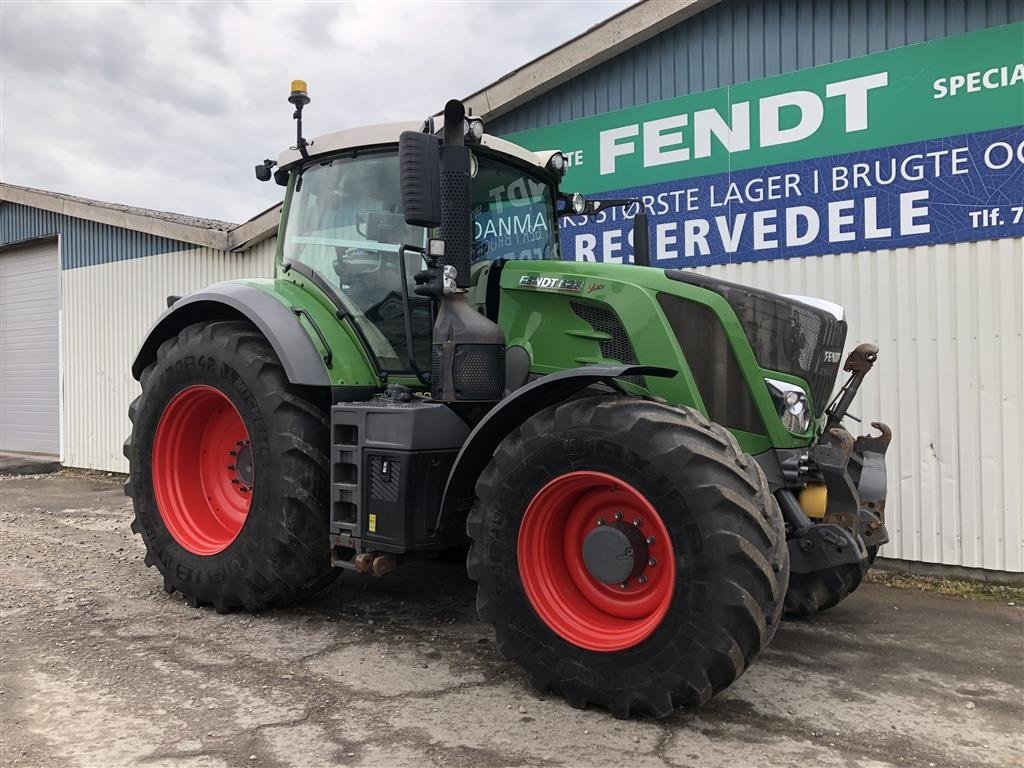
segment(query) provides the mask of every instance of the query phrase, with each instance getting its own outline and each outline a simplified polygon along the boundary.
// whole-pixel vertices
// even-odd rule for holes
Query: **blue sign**
[[[852,153],[604,192],[594,198],[641,198],[648,212],[651,265],[662,267],[686,267],[1024,236],[1024,126],[1020,126]],[[561,242],[564,258],[584,261],[631,262],[635,207],[607,209],[592,217],[569,217],[561,220]]]

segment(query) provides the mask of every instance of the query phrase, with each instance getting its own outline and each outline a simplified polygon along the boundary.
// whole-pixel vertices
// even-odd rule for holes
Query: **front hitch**
[[[862,575],[870,565],[866,547],[850,529],[838,523],[826,521],[814,524],[806,515],[790,489],[778,489],[775,495],[790,533],[788,541],[792,574],[817,574],[822,578],[831,578],[830,574],[841,574],[843,566],[855,566]]]
[[[828,491],[828,510],[822,522],[835,523],[859,534],[865,545],[874,551],[890,539],[884,524],[884,515],[887,486],[885,455],[892,438],[891,428],[880,422],[871,422],[880,435],[865,435],[854,439],[841,423],[866,376],[878,358],[878,347],[870,343],[861,343],[848,356],[843,368],[851,375],[827,411],[825,432],[809,453],[810,459],[819,471]]]
[[[890,541],[884,522],[887,491],[887,479],[885,456],[892,437],[891,429],[882,422],[873,422],[870,424],[882,434],[877,436],[867,435],[859,437],[855,442],[850,464],[850,473],[856,483],[859,499],[859,532],[866,546],[876,548]]]

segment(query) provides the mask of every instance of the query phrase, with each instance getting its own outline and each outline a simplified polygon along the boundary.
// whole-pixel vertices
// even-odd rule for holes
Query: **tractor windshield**
[[[403,293],[409,296],[413,336],[412,357],[421,369],[429,369],[432,324],[430,302],[413,294],[413,275],[424,267],[418,254],[406,253],[404,270],[398,255],[401,244],[425,246],[428,231],[405,224],[401,203],[397,151],[383,151],[321,161],[304,169],[295,181],[289,205],[282,255],[284,262],[313,273],[328,284],[358,326],[383,371],[408,372],[410,355],[406,339]],[[475,152],[472,196],[474,261],[505,259],[558,259],[558,232],[554,215],[554,190],[549,184],[482,152]]]
[[[557,223],[554,214],[553,189],[549,184],[506,164],[495,161],[486,156],[479,156],[471,188],[474,235],[473,260],[560,259]]]

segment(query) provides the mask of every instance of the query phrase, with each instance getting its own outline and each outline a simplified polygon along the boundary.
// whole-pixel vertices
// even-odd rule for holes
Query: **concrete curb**
[[[911,575],[982,582],[1011,586],[1024,586],[1024,573],[1020,573],[916,561],[908,561],[879,557],[873,567],[877,570]]]

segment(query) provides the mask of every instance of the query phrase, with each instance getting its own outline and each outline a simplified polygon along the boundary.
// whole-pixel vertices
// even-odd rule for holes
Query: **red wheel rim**
[[[521,522],[517,551],[520,575],[527,597],[543,622],[566,641],[589,650],[604,652],[621,651],[640,643],[654,632],[668,611],[675,585],[675,554],[663,520],[644,495],[630,485],[604,472],[574,471],[548,482],[532,499]],[[584,541],[599,525],[633,526],[644,536],[643,548],[636,553],[643,556],[643,566],[622,583],[605,583],[592,574],[583,558]]]
[[[157,426],[153,447],[152,468],[153,484],[158,510],[167,529],[180,545],[194,555],[212,555],[226,549],[238,535],[249,511],[253,487],[253,462],[248,433],[237,409],[224,393],[210,386],[196,385],[182,390],[168,404]]]

